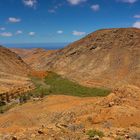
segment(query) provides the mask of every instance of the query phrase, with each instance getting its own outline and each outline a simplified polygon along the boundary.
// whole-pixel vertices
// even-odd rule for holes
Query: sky
[[[92,32],[93,32],[99,29],[110,28],[114,28],[133,27],[140,28],[140,0],[0,0],[0,43],[53,43],[72,42],[81,38]]]

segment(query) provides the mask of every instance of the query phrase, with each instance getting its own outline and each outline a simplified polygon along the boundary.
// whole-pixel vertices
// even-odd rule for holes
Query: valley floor
[[[49,140],[84,140],[93,139],[99,136],[101,137],[97,139],[109,140],[132,139],[138,140],[140,137],[140,89],[136,87],[128,86],[126,91],[124,88],[114,90],[111,94],[106,97],[76,97],[61,95],[50,95],[42,99],[31,101],[19,106],[19,105],[13,108],[7,112],[0,115],[0,139],[3,140]]]

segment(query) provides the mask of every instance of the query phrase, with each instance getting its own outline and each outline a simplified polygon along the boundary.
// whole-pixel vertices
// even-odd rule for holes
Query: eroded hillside
[[[15,94],[13,93],[24,92],[30,90],[31,87],[32,89],[32,84],[30,80],[27,76],[28,75],[30,70],[29,66],[25,63],[23,61],[16,53],[12,52],[8,49],[4,47],[0,46],[0,94],[6,93]]]
[[[122,85],[132,84],[140,87],[140,29],[130,28],[126,29],[112,29],[100,30],[93,33],[78,41],[71,44],[65,48],[59,51],[54,55],[53,55],[47,59],[44,69],[54,71],[58,73],[76,81],[82,84],[90,86],[99,86],[114,87]]]

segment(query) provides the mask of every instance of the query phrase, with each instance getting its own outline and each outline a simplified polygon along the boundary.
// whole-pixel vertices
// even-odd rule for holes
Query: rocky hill
[[[30,69],[26,63],[24,63],[22,59],[16,53],[12,52],[8,49],[4,47],[0,46],[0,94],[9,92],[10,93],[18,92],[22,91],[22,92],[26,91],[26,88],[28,91],[31,85],[29,78],[27,76],[29,73]]]
[[[90,34],[84,38],[69,45],[63,49],[59,50],[49,57],[44,61],[45,65],[42,69],[54,71],[68,78],[76,81],[83,85],[92,86],[101,86],[110,87],[110,88],[122,85],[129,85],[127,84],[133,85],[140,86],[140,29],[132,28],[121,28],[119,29],[111,29],[99,30],[95,32]]]

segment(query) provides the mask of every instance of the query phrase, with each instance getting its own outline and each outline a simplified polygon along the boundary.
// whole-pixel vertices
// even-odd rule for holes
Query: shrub
[[[7,104],[3,101],[0,101],[0,106],[3,106]]]
[[[90,116],[88,116],[87,119],[87,121],[91,123],[92,125],[93,121],[93,118]]]
[[[1,114],[7,111],[16,105],[16,104],[13,103],[13,104],[8,105],[0,106],[0,112]]]
[[[88,130],[86,134],[91,138],[91,137],[98,136],[102,138],[103,136],[104,138],[104,133],[102,131],[96,130]]]
[[[26,103],[28,99],[29,101],[30,97],[30,96],[25,95],[21,95],[19,99],[20,103]]]

